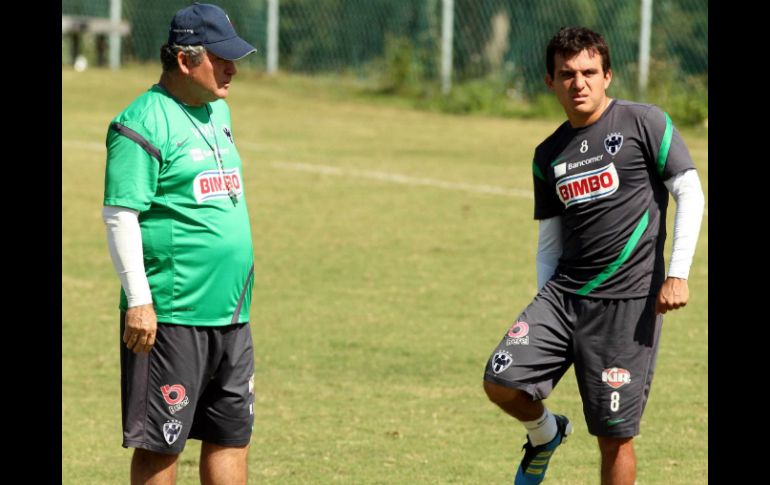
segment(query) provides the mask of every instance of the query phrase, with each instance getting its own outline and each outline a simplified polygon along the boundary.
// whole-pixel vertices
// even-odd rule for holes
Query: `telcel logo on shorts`
[[[561,201],[568,207],[574,204],[608,196],[617,191],[619,185],[619,181],[617,173],[613,163],[602,168],[563,178],[556,185],[557,193]]]
[[[163,393],[163,397],[168,406],[169,411],[172,415],[174,414],[189,404],[189,398],[186,394],[185,388],[181,384],[170,385],[165,385],[160,387],[161,392]]]
[[[506,346],[515,345],[528,345],[529,343],[528,330],[529,332],[529,326],[526,322],[522,321],[516,321],[510,328],[507,333],[508,339],[506,339]]]
[[[602,382],[606,383],[611,387],[615,389],[619,388],[624,385],[630,383],[631,377],[630,373],[628,370],[621,368],[615,367],[603,370],[602,375]]]

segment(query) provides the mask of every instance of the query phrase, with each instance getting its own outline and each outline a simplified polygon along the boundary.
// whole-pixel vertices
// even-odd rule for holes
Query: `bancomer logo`
[[[228,198],[228,186],[231,186],[238,195],[242,195],[242,186],[239,173],[238,168],[223,170],[223,178],[218,170],[209,170],[199,173],[194,180],[194,194],[197,202],[200,203],[220,198]]]
[[[619,180],[613,162],[605,167],[562,179],[556,185],[557,193],[562,202],[568,207],[573,204],[608,196],[615,192],[619,186]]]

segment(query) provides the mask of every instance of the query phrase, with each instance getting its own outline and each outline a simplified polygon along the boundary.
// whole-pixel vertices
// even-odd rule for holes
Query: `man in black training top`
[[[612,79],[609,50],[601,35],[586,28],[561,28],[547,46],[545,83],[555,94],[569,119],[536,148],[533,164],[535,219],[540,220],[536,262],[539,293],[505,333],[486,365],[483,385],[490,400],[524,424],[528,434],[524,457],[515,475],[515,485],[541,483],[553,453],[573,429],[567,417],[552,414],[542,403],[573,362],[589,433],[597,436],[601,457],[601,484],[606,485],[633,485],[637,473],[632,440],[639,432],[640,421],[651,385],[663,313],[686,305],[689,297],[687,279],[699,232],[705,202],[696,170],[686,147],[668,115],[656,106],[608,98],[605,92]],[[672,253],[667,277],[664,268],[665,219],[669,192],[677,202]]]

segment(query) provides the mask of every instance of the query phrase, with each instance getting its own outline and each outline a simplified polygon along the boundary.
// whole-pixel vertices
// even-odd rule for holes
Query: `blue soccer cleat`
[[[550,460],[556,448],[565,441],[568,435],[572,433],[572,426],[567,417],[560,415],[554,415],[557,423],[557,435],[548,443],[536,446],[532,445],[527,436],[527,442],[523,447],[525,454],[515,476],[514,485],[531,485],[540,484],[543,480]]]

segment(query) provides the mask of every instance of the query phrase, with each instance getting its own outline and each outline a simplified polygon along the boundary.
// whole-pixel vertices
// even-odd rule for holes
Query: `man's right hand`
[[[673,277],[667,277],[664,282],[659,292],[656,302],[656,314],[664,314],[669,311],[683,307],[688,303],[689,298],[688,279]]]
[[[155,342],[157,327],[157,317],[152,303],[129,308],[127,309],[125,319],[125,329],[123,337],[123,341],[127,346],[127,348],[135,353],[144,352],[149,352]]]

